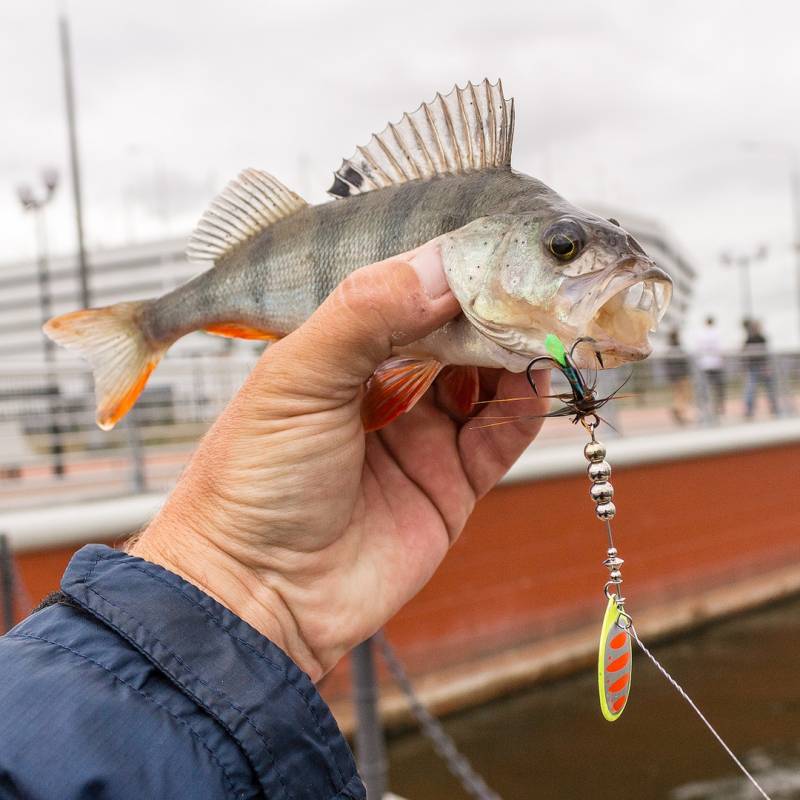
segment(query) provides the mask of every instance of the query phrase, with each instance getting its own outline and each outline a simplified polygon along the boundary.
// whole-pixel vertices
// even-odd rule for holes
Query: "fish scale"
[[[366,431],[380,428],[414,405],[440,374],[457,409],[467,415],[477,397],[477,367],[498,367],[522,372],[534,357],[545,354],[544,338],[549,331],[569,342],[579,338],[596,343],[609,365],[645,357],[650,349],[647,333],[666,308],[636,309],[622,301],[633,284],[643,284],[647,298],[657,298],[656,284],[668,288],[670,280],[617,225],[573,206],[540,181],[511,170],[514,106],[497,85],[485,80],[437,97],[377,135],[341,164],[330,191],[337,200],[312,207],[268,173],[246,169],[214,199],[189,240],[187,256],[211,263],[212,268],[160,298],[68,313],[46,323],[46,335],[86,357],[94,369],[98,425],[110,429],[131,408],[159,360],[177,339],[194,331],[251,339],[277,339],[299,327],[346,276],[360,267],[408,251],[434,239],[439,245],[448,282],[464,313],[419,342],[395,350],[369,381],[362,411]],[[614,297],[616,305],[602,311]]]

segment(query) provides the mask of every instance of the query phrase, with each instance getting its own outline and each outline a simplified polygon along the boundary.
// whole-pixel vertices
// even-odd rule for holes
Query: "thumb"
[[[380,363],[390,356],[393,347],[407,344],[424,337],[458,314],[460,307],[447,282],[438,244],[429,242],[416,250],[357,270],[345,278],[301,327],[270,349],[270,382],[275,381],[277,369],[283,391],[291,384],[293,394],[351,399]]]

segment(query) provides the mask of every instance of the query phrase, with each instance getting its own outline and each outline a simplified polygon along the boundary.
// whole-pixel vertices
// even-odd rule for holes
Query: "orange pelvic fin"
[[[236,338],[250,340],[268,340],[273,341],[282,338],[282,334],[263,330],[249,326],[231,322],[232,323],[219,323],[211,325],[205,328],[205,332],[215,335],[230,338]]]
[[[94,373],[97,410],[96,422],[102,429],[109,430],[131,409],[141,393],[150,375],[160,360],[168,345],[152,343],[145,335],[140,325],[141,313],[149,301],[119,303],[108,307],[76,311],[51,319],[44,327],[44,332],[54,341],[77,352],[91,364]]]
[[[365,430],[369,432],[384,427],[403,413],[411,409],[430,387],[443,365],[434,359],[419,359],[408,357],[393,357],[382,363],[373,374],[367,384],[367,390],[362,402],[361,415]]]
[[[437,385],[441,400],[449,410],[463,417],[469,416],[473,410],[474,405],[479,399],[479,376],[477,367],[471,366],[462,366],[450,365],[443,369],[437,381]]]

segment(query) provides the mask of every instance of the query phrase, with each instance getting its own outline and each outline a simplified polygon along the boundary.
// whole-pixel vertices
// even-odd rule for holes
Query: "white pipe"
[[[0,532],[7,533],[13,551],[20,552],[81,544],[92,541],[102,541],[124,537],[137,531],[153,517],[162,504],[166,495],[160,492],[91,502],[84,502],[11,512],[0,514]]]

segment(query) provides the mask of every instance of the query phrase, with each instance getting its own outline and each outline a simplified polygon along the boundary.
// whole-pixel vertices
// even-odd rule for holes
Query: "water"
[[[746,800],[759,797],[686,704],[637,648],[635,658],[631,698],[623,716],[616,723],[608,723],[600,715],[595,675],[586,674],[541,687],[450,718],[445,727],[488,782],[505,800],[540,798],[559,800]],[[654,649],[654,654],[691,696],[773,800],[800,798],[800,598],[708,629],[700,633]],[[390,741],[391,789],[409,800],[457,800],[467,797],[422,737],[410,733]]]

